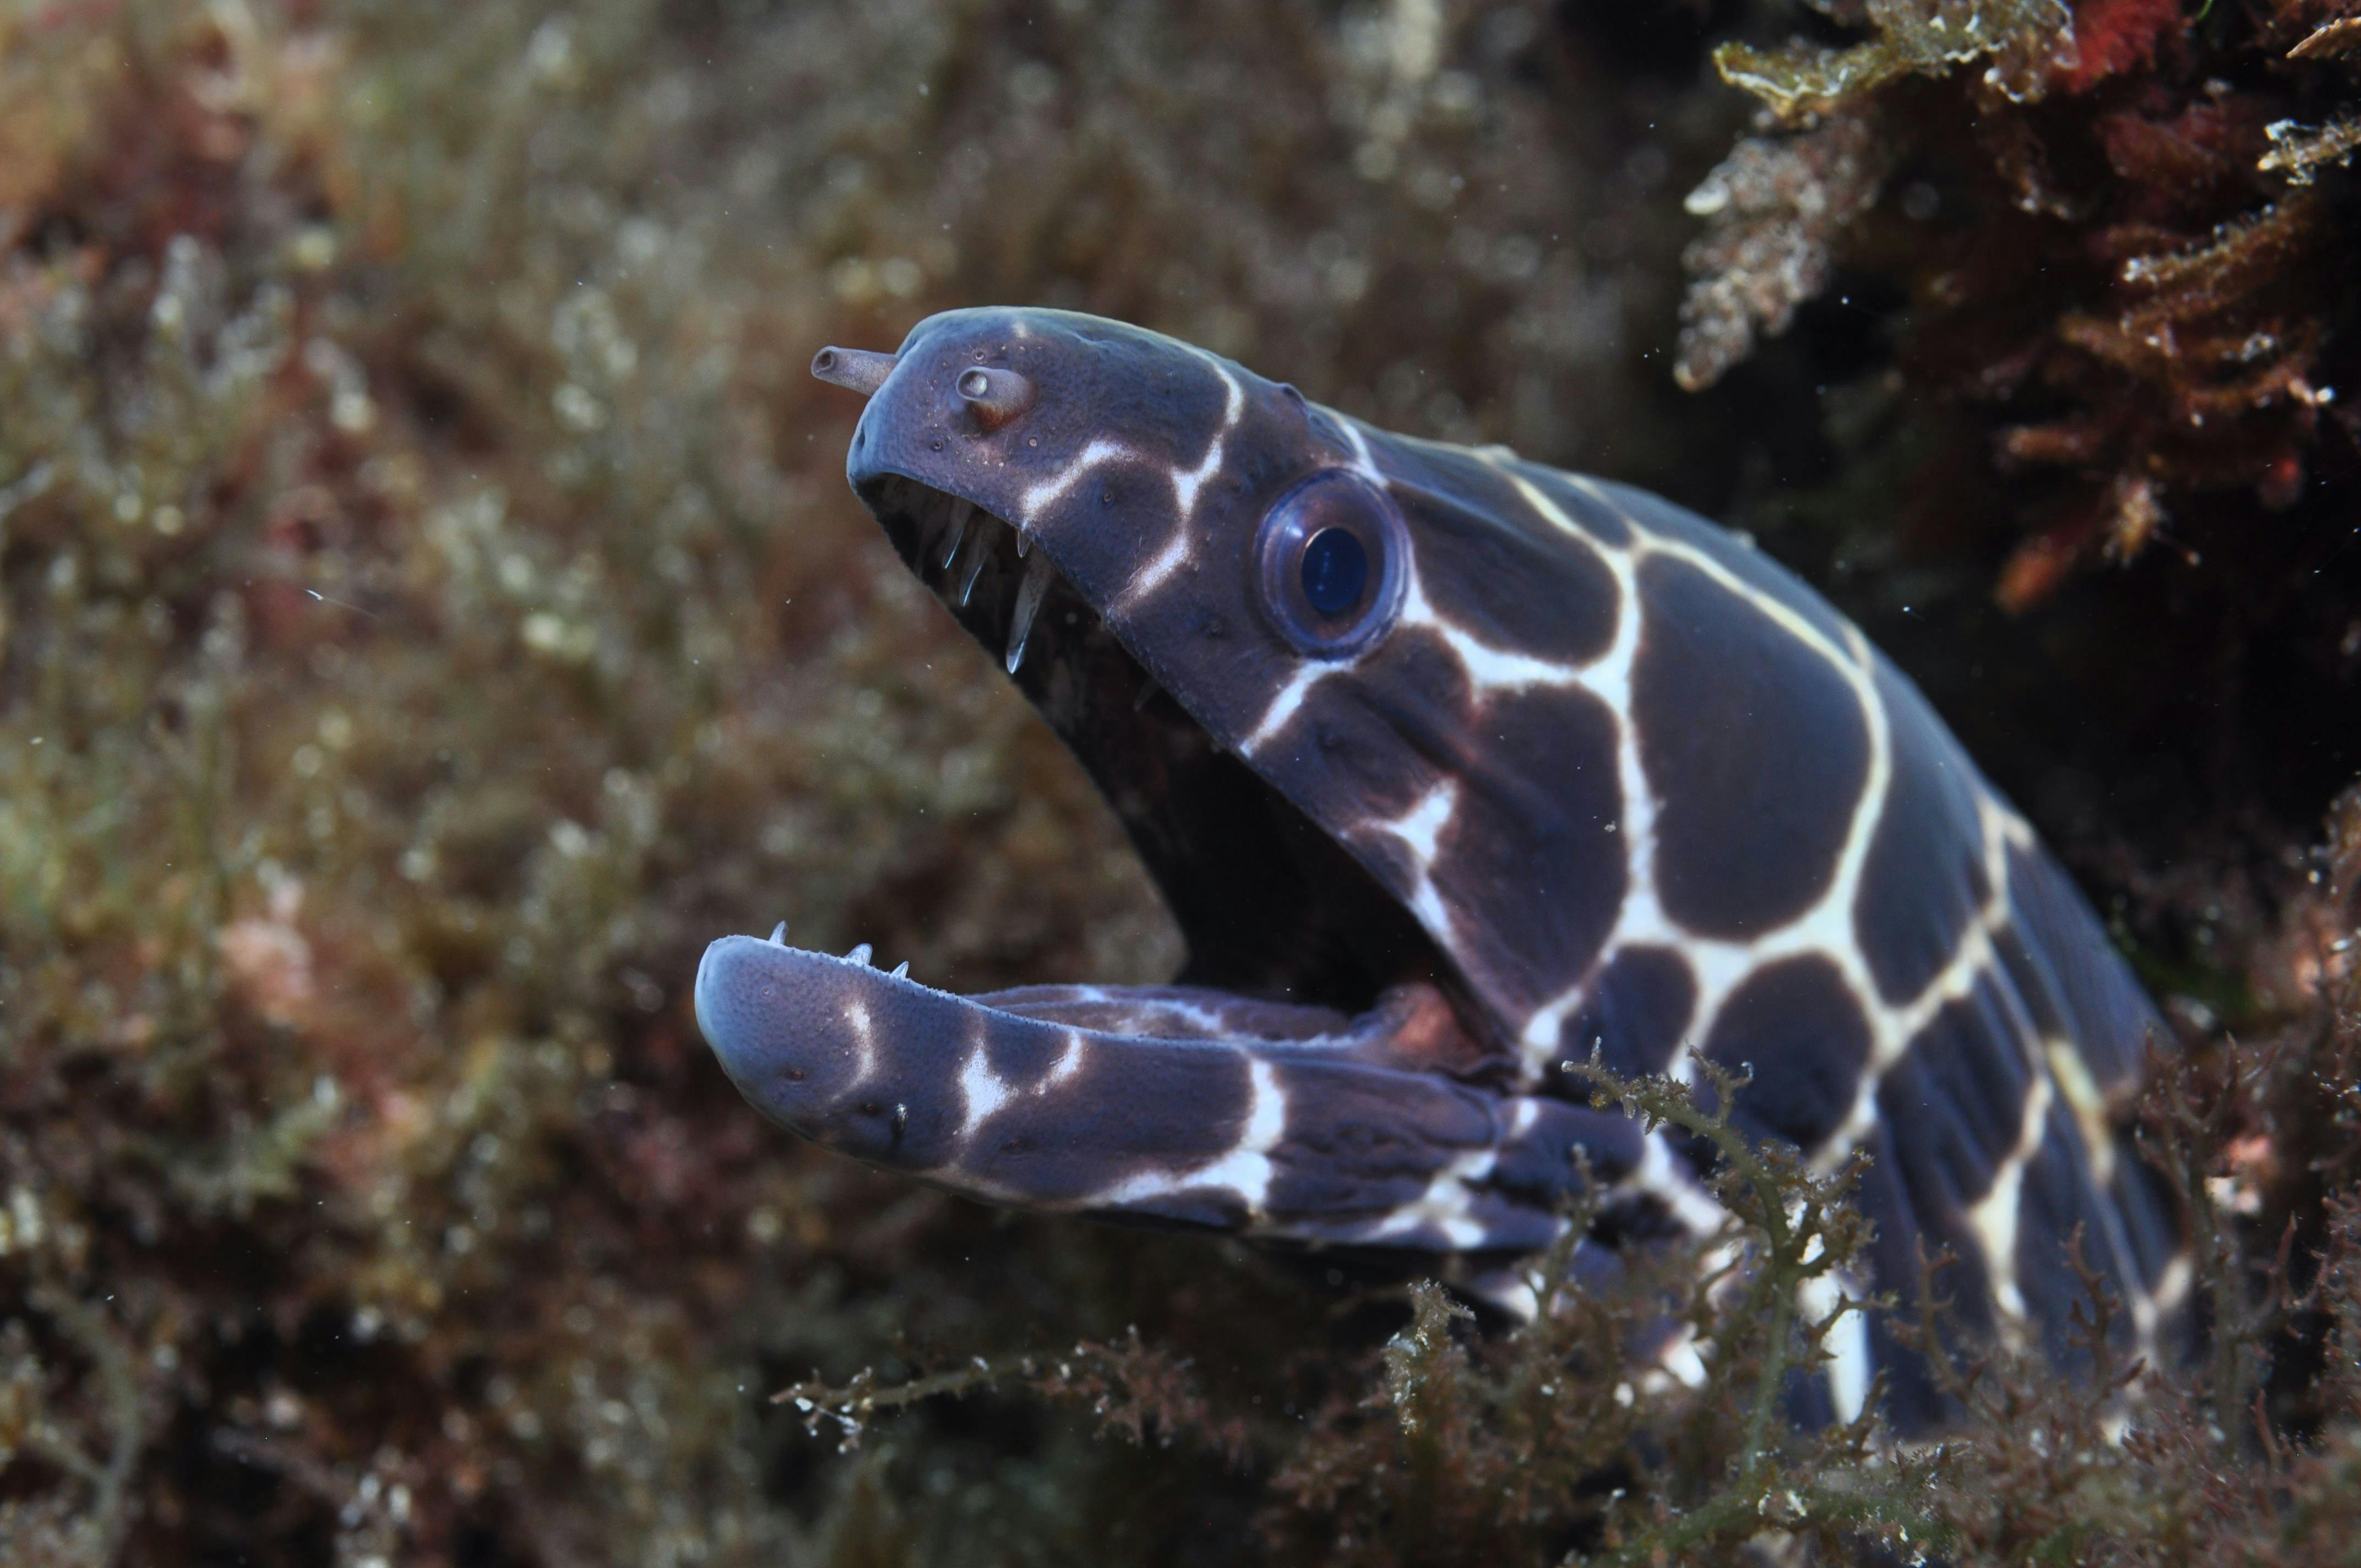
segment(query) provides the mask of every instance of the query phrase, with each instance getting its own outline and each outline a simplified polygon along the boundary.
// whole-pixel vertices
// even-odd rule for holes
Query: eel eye
[[[1320,658],[1347,658],[1373,641],[1389,624],[1400,599],[1407,544],[1400,517],[1380,491],[1354,475],[1332,470],[1309,478],[1283,496],[1266,517],[1257,534],[1258,573],[1263,609],[1277,629],[1302,652]]]

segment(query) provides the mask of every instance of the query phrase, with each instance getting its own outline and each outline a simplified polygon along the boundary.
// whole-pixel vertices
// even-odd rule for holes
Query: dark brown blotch
[[[2034,1072],[2026,1058],[2027,1046],[1989,976],[1966,995],[1939,1008],[1883,1076],[1876,1096],[1879,1113],[1895,1131],[1904,1179],[1920,1212],[1962,1212],[1990,1190],[1998,1168],[2016,1148]]]
[[[1896,1004],[1918,994],[1948,964],[1991,895],[1979,815],[1979,782],[1967,757],[1916,689],[1882,662],[1875,676],[1889,728],[1892,774],[1864,862],[1854,910],[1856,939],[1883,998]]]
[[[1694,1013],[1697,987],[1689,961],[1675,949],[1642,944],[1620,949],[1594,981],[1579,1012],[1561,1027],[1560,1060],[1587,1061],[1595,1050],[1608,1068],[1623,1075],[1662,1073],[1676,1054]]]
[[[1255,752],[1256,766],[1333,832],[1342,833],[1406,814],[1444,774],[1458,772],[1476,748],[1476,705],[1462,664],[1440,635],[1422,628],[1406,628],[1387,639],[1351,671],[1328,676],[1311,687],[1285,726]]]
[[[1506,1017],[1515,1019],[1575,983],[1591,966],[1617,917],[1629,881],[1613,716],[1604,703],[1579,689],[1532,688],[1495,698],[1481,710],[1473,752],[1458,771],[1459,792],[1429,876],[1454,917],[1454,957]]]
[[[1660,899],[1671,917],[1698,934],[1744,940],[1805,913],[1829,887],[1868,773],[1869,741],[1865,718],[1853,689],[1832,663],[1752,604],[1686,562],[1659,555],[1643,563],[1640,579],[1644,621],[1633,674],[1633,700],[1642,762],[1657,801],[1655,874]]]
[[[2088,1296],[2070,1260],[2070,1249],[2078,1246],[2084,1265],[2098,1273],[2119,1302],[2126,1298],[2132,1267],[2128,1244],[2116,1215],[2095,1183],[2074,1121],[2064,1104],[2053,1102],[2045,1124],[2042,1145],[2025,1168],[2020,1189],[2014,1264],[2016,1281],[2044,1350],[2054,1365],[2070,1373],[2088,1368],[2091,1356],[2077,1343],[2077,1311],[2089,1310]],[[2133,1329],[2127,1312],[2116,1319],[2116,1343],[2128,1345]]]
[[[1274,1064],[1273,1078],[1286,1097],[1287,1113],[1281,1142],[1271,1151],[1273,1179],[1266,1206],[1275,1217],[1298,1217],[1343,1232],[1382,1218],[1425,1195],[1435,1174],[1457,1156],[1493,1141],[1494,1121],[1476,1091],[1432,1075],[1367,1067],[1358,1063],[1293,1060]]]
[[[1886,1381],[1884,1413],[1894,1430],[1903,1436],[1918,1436],[1950,1422],[1958,1413],[1957,1404],[1944,1394],[1919,1348],[1901,1343],[1895,1325],[1916,1322],[1922,1266],[1948,1252],[1933,1279],[1936,1298],[1949,1304],[1938,1321],[1945,1347],[1954,1354],[1988,1342],[1994,1322],[1990,1272],[1977,1245],[1962,1234],[1957,1215],[1923,1225],[1900,1173],[1899,1142],[1893,1128],[1881,1123],[1861,1140],[1870,1159],[1853,1195],[1857,1209],[1875,1228],[1868,1254],[1877,1288],[1894,1296],[1897,1310],[1870,1313],[1868,1324],[1872,1366]]]
[[[1842,1125],[1852,1107],[1871,1044],[1869,1025],[1859,1003],[1832,961],[1821,955],[1805,955],[1773,963],[1749,977],[1723,1002],[1704,1047],[1704,1055],[1727,1069],[1751,1069],[1752,1079],[1738,1095],[1733,1119],[1757,1135],[1776,1135],[1812,1151]]]
[[[1504,494],[1479,509],[1463,499],[1395,487],[1394,494],[1408,524],[1421,587],[1438,616],[1490,648],[1576,667],[1600,657],[1614,640],[1620,612],[1620,590],[1610,570],[1594,549],[1545,524],[1503,479],[1486,471]]]
[[[2008,859],[2011,923],[2020,938],[2015,968],[2024,984],[2048,993],[2047,1002],[2103,1091],[2113,1093],[2137,1080],[2149,1037],[2167,1047],[2172,1042],[2153,1005],[2112,946],[2103,925],[2060,867],[2040,847],[2011,847]]]
[[[1178,1174],[1228,1153],[1243,1135],[1253,1093],[1246,1057],[1235,1050],[1136,1043],[1126,1049],[1093,1043],[1074,1075],[1039,1093],[1017,1092],[983,1124],[957,1163],[958,1171],[1034,1205],[1053,1206],[1074,1202],[1126,1179],[1153,1170]],[[1063,1032],[1013,1018],[995,1026],[1058,1039]]]
[[[1661,497],[1630,486],[1608,481],[1596,481],[1601,496],[1620,509],[1631,526],[1642,533],[1686,545],[1708,557],[1751,588],[1796,614],[1817,629],[1833,646],[1844,647],[1850,623],[1805,581],[1741,536]]]

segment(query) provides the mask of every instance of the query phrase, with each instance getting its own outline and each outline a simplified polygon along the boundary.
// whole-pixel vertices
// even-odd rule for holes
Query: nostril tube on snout
[[[984,430],[995,429],[1028,408],[1034,400],[1034,389],[1029,379],[1018,372],[1002,367],[972,367],[961,372],[955,384],[955,389]]]
[[[897,355],[830,346],[818,350],[811,363],[811,373],[819,379],[869,397],[876,391],[897,365]]]

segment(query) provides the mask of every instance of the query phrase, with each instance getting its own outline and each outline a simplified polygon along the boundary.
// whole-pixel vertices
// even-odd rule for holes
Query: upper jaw
[[[847,478],[854,491],[873,506],[876,487],[899,477],[952,494],[1012,524],[1030,528],[1038,525],[1036,494],[1086,443],[1093,396],[1091,358],[1039,335],[1015,311],[978,310],[940,313],[914,327],[884,379],[867,399],[847,454]],[[1015,370],[1027,378],[1034,396],[1022,414],[1006,423],[988,423],[957,390],[960,374],[972,369]]]
[[[1028,532],[968,496],[895,474],[875,477],[862,495],[913,574],[936,592],[946,607],[1016,677],[1045,646],[1071,650],[1069,645],[1093,639],[1102,620],[1060,570],[1053,554]]]
[[[1152,454],[1098,464],[1079,482],[1074,465],[1102,441],[1102,406],[1137,410],[1141,384],[1174,388],[1161,429],[1224,427],[1223,384],[1202,356],[1137,330],[1032,313],[982,311],[932,317],[914,330],[864,411],[847,464],[853,488],[912,570],[994,657],[1083,763],[1117,813],[1189,942],[1192,981],[1359,1010],[1388,984],[1447,970],[1409,912],[1301,803],[1277,791],[1235,745],[1287,673],[1259,636],[1238,574],[1191,571],[1186,593],[1138,593],[1146,562],[1171,545],[1173,491]],[[1012,364],[1035,379],[1038,397],[1018,421],[986,432],[966,418],[951,388],[961,367]],[[1202,490],[1196,524],[1217,551],[1213,490]],[[1239,441],[1266,389],[1249,378],[1242,383],[1248,413],[1230,436]],[[1192,434],[1178,443],[1202,462],[1205,437]]]

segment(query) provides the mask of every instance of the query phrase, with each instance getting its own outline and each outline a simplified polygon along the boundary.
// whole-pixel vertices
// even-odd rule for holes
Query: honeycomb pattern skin
[[[962,998],[843,959],[738,937],[713,945],[696,987],[700,1023],[735,1080],[774,1120],[835,1149],[994,1201],[1314,1243],[1511,1258],[1551,1243],[1578,1150],[1618,1205],[1705,1232],[1722,1219],[1686,1148],[1582,1101],[1565,1062],[1693,1079],[1699,1057],[1752,1073],[1732,1114],[1753,1135],[1786,1139],[1825,1168],[1866,1147],[1873,1277],[1829,1284],[1914,1295],[1920,1245],[1957,1257],[1946,1284],[1962,1332],[2069,1351],[2072,1234],[2126,1303],[2125,1332],[2149,1354],[2187,1285],[2173,1216],[2118,1124],[2158,1019],[2071,883],[1906,679],[1814,591],[1736,536],[1644,492],[1481,451],[1388,435],[1188,345],[1116,323],[1046,311],[974,310],[931,317],[874,369],[848,475],[905,558],[990,649],[1097,778],[1168,896],[1195,957],[1172,987],[1049,987]],[[1383,583],[1349,652],[1307,652],[1257,565],[1266,517],[1315,479],[1360,507]],[[1879,1371],[1905,1426],[1940,1417],[1925,1368],[1858,1314],[1803,1412],[1850,1417]]]

